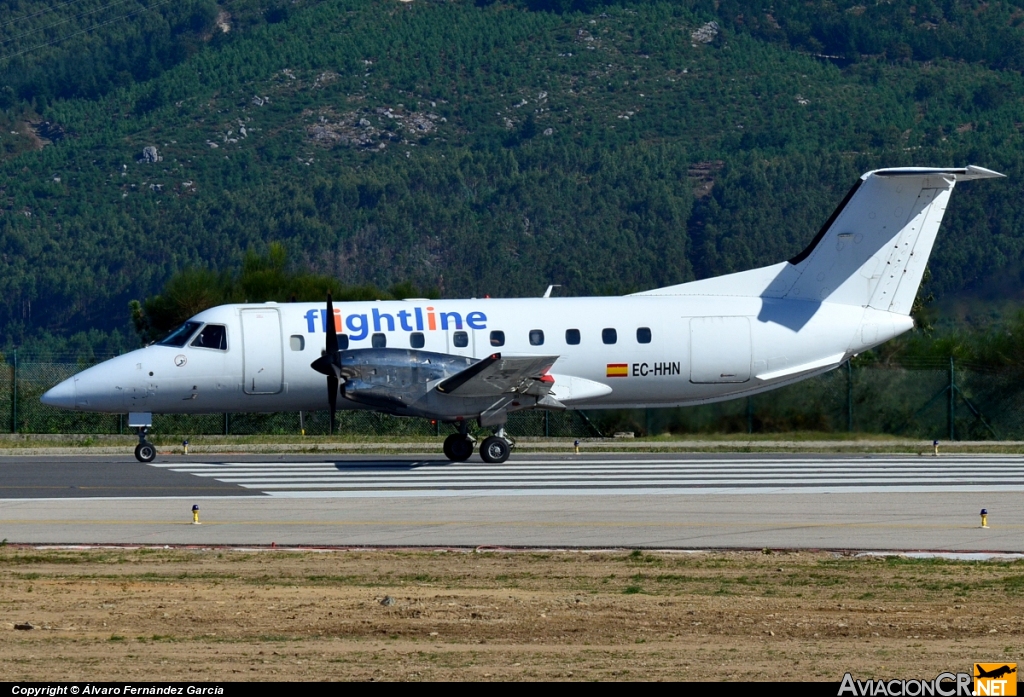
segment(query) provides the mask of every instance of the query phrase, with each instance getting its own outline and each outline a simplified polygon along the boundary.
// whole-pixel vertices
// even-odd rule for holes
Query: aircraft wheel
[[[155,459],[156,453],[155,446],[147,442],[143,442],[136,446],[135,451],[135,457],[141,462],[151,462]]]
[[[488,463],[497,464],[503,463],[509,458],[511,450],[509,443],[504,439],[497,436],[491,436],[484,440],[480,449],[480,453],[483,460]]]
[[[444,440],[443,447],[443,452],[445,456],[450,460],[455,460],[454,455],[452,449],[452,444],[454,440],[460,438],[460,434],[451,434]]]
[[[465,436],[461,434],[451,434],[445,440],[443,446],[443,450],[446,457],[451,461],[460,462],[466,461],[473,454],[473,443]]]

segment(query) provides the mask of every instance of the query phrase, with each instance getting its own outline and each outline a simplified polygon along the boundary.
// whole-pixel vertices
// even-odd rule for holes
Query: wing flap
[[[523,392],[536,382],[550,369],[558,357],[550,356],[503,357],[499,352],[483,359],[457,374],[442,381],[436,388],[441,393],[464,397],[489,397],[514,392]]]

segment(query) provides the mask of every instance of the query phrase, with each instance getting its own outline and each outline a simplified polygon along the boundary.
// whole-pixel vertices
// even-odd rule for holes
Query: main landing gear
[[[443,446],[443,452],[448,459],[455,462],[461,462],[465,461],[472,455],[476,441],[467,433],[456,433],[448,436],[445,440]]]
[[[147,463],[153,461],[156,456],[156,450],[155,446],[146,440],[146,435],[149,428],[142,426],[137,429],[139,443],[135,449],[135,456],[138,461]]]
[[[480,453],[483,460],[488,463],[497,464],[503,463],[509,458],[512,447],[511,441],[507,439],[504,432],[504,428],[500,428],[494,436],[489,437],[484,440],[480,448]]]
[[[498,464],[507,461],[514,445],[510,438],[505,434],[505,429],[501,426],[494,435],[487,438],[480,445],[480,454],[485,463]],[[446,457],[450,460],[456,462],[463,462],[470,458],[475,448],[476,440],[468,432],[468,425],[462,424],[459,433],[449,435],[444,441],[443,450]]]

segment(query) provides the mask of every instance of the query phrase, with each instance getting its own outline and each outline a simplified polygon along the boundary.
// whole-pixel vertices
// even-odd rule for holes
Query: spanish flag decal
[[[628,377],[628,364],[607,364],[607,370],[606,377]]]

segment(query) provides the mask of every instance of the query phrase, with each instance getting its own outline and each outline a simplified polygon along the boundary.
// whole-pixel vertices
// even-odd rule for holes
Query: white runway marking
[[[974,491],[1024,491],[1024,458],[1012,456],[952,456],[937,458],[910,456],[811,458],[693,458],[623,459],[612,456],[606,459],[513,460],[501,465],[398,460],[362,461],[202,463],[156,463],[151,466],[213,479],[279,497],[479,496],[580,495],[836,493]]]

